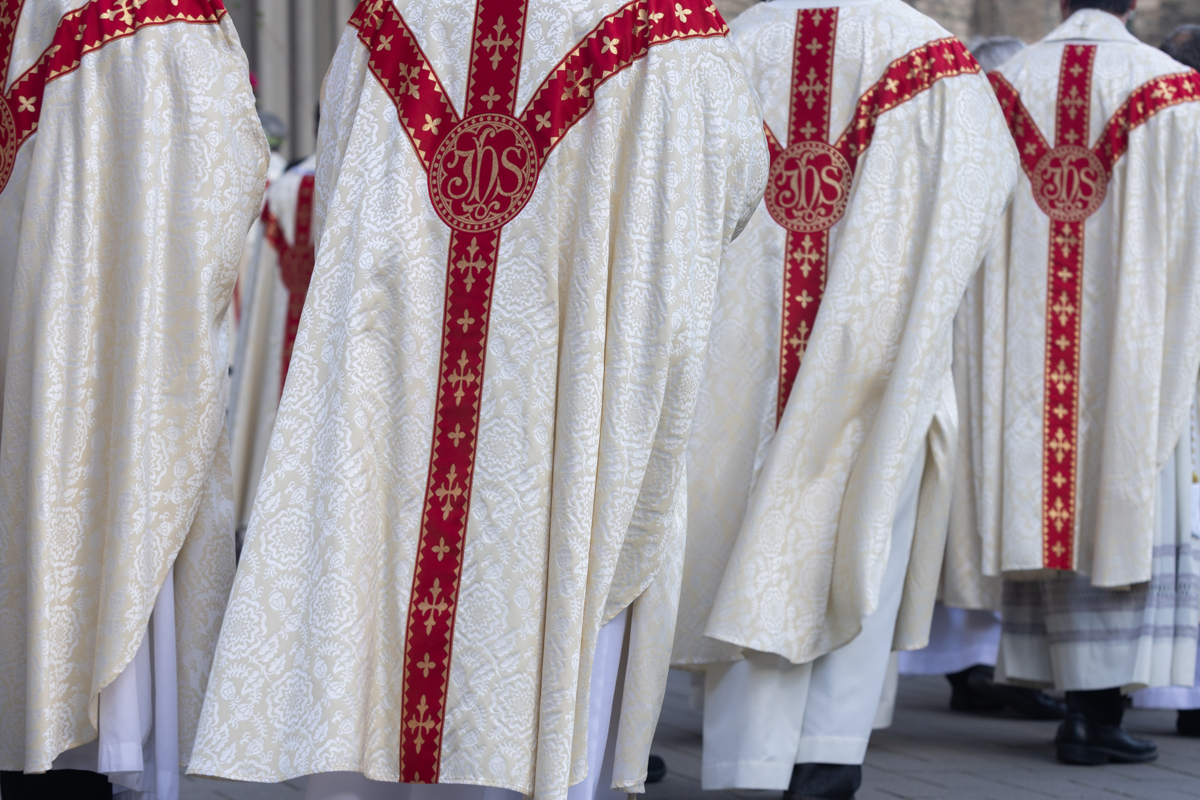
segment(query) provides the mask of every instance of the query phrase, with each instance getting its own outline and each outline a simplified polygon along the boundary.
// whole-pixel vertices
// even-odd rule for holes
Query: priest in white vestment
[[[854,794],[892,651],[924,645],[942,562],[957,422],[951,360],[953,315],[1016,183],[1017,158],[998,105],[978,65],[957,39],[901,1],[822,3],[777,0],[750,8],[735,21],[733,34],[764,105],[772,165],[764,207],[726,256],[688,460],[688,543],[673,662],[706,671],[703,787],[788,790],[790,796],[848,798]]]
[[[297,332],[299,320],[315,260],[312,233],[315,156],[311,156],[269,182],[261,218],[251,233],[261,239],[247,244],[248,262],[239,277],[242,302],[231,382],[230,417],[235,516],[239,537],[243,537],[263,466]]]
[[[224,6],[214,0],[8,2],[0,3],[0,358],[3,393],[0,453],[0,762],[4,797],[91,796],[129,790],[140,798],[170,800],[178,795],[180,764],[188,758],[234,568],[230,472],[224,419],[227,379],[227,312],[243,241],[260,205],[269,152],[254,107],[244,55]],[[62,775],[21,775],[64,769],[102,776],[67,787]]]
[[[1042,41],[1015,56],[990,75],[1022,158],[1023,176],[998,238],[986,257],[978,306],[978,361],[965,425],[978,447],[977,457],[959,465],[974,492],[983,575],[1005,577],[1002,634],[996,676],[1001,682],[1065,690],[1070,714],[1057,733],[1058,757],[1069,764],[1151,760],[1158,753],[1152,741],[1130,737],[1121,726],[1122,692],[1149,686],[1192,685],[1200,604],[1190,511],[1192,463],[1188,422],[1200,369],[1200,188],[1200,75],[1128,34],[1122,19],[1132,8],[1128,0],[1074,0],[1062,3],[1066,20]]]
[[[640,792],[668,669],[685,535],[685,451],[721,257],[762,196],[768,162],[760,110],[723,21],[707,0],[560,3],[555,0],[361,2],[343,36],[323,88],[312,234],[317,257],[211,680],[191,771],[233,779],[273,782],[311,773],[309,797],[566,797],[572,784]]]

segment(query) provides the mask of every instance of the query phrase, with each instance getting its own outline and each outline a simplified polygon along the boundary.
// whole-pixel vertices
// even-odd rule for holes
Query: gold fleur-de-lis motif
[[[1071,516],[1070,510],[1065,507],[1061,498],[1056,498],[1054,506],[1048,511],[1048,515],[1054,523],[1058,531],[1062,530],[1064,524]],[[1061,552],[1056,555],[1061,555]]]
[[[445,484],[437,489],[435,493],[439,499],[443,500],[443,504],[442,508],[444,521],[453,509],[453,503],[457,502],[464,493],[464,489],[457,483],[456,465],[452,465]]]
[[[431,633],[435,620],[435,615],[448,612],[451,607],[444,599],[438,599],[441,592],[440,579],[435,579],[434,583],[430,590],[430,597],[422,600],[417,606],[418,610],[426,615],[425,623],[427,636]]]
[[[127,25],[131,25],[134,18],[134,11],[140,8],[147,0],[114,0],[113,7],[106,11],[101,13],[101,19],[114,20],[119,16],[122,17],[122,22]]]
[[[1054,451],[1057,462],[1061,463],[1066,456],[1073,449],[1073,445],[1065,435],[1062,429],[1058,429],[1054,438],[1048,444],[1049,448]]]
[[[503,17],[498,17],[494,32],[480,42],[486,50],[491,50],[490,60],[493,69],[497,69],[502,56],[501,49],[506,49],[514,44],[514,40],[505,33],[505,25]]]
[[[372,0],[368,8],[367,17],[368,22],[372,23],[376,29],[380,28],[382,24],[382,14],[385,2],[390,2],[390,0]]]
[[[428,734],[437,725],[432,717],[427,717],[426,713],[429,708],[426,701],[426,696],[422,695],[416,709],[417,713],[409,717],[406,724],[410,732],[415,731],[417,735],[414,741],[416,752],[420,752],[421,748],[425,741],[424,734]]]
[[[422,131],[431,132],[436,136],[438,133],[438,126],[442,123],[442,118],[433,118],[428,112],[425,116],[426,123],[422,127]]]
[[[1067,325],[1067,320],[1071,315],[1075,313],[1076,309],[1067,294],[1063,292],[1060,297],[1051,308],[1054,313],[1058,315],[1060,324]]]
[[[467,372],[466,367],[468,360],[465,350],[461,354],[458,362],[459,370],[448,377],[448,380],[455,385],[455,393],[456,405],[460,405],[462,400],[465,396],[465,384],[476,383],[477,377],[474,372]]]
[[[415,665],[417,669],[421,669],[423,672],[423,676],[427,678],[429,673],[436,665],[430,658],[429,654],[425,653],[423,660],[419,662]]]
[[[592,69],[591,65],[587,65],[578,72],[573,73],[563,91],[562,99],[566,101],[576,97],[589,97],[591,92],[590,84],[592,76]]]
[[[807,233],[801,243],[801,248],[794,253],[794,257],[800,262],[800,268],[804,277],[807,278],[811,271],[812,267],[820,261],[820,255],[815,248],[810,235]]]
[[[812,109],[819,94],[824,94],[827,90],[825,86],[817,81],[818,76],[814,68],[810,67],[806,77],[806,82],[796,86],[796,91],[804,96],[807,108]]]
[[[1068,385],[1073,382],[1073,376],[1067,369],[1065,362],[1061,360],[1056,369],[1050,373],[1049,378],[1056,386],[1059,393],[1064,393]],[[1061,436],[1061,429],[1059,433]]]
[[[801,320],[798,330],[787,340],[787,344],[793,348],[798,359],[802,359],[805,353],[810,331],[806,321]]]
[[[660,22],[664,15],[662,12],[649,13],[645,8],[638,11],[638,18],[635,24],[635,32],[640,33],[651,25]]]

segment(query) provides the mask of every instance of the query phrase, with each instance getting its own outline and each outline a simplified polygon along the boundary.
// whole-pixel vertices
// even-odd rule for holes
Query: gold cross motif
[[[31,112],[35,111],[35,97],[18,97],[19,112]]]
[[[437,665],[431,661],[428,653],[425,653],[423,660],[416,664],[416,668],[423,670],[423,675],[427,678],[430,670]]]
[[[513,39],[504,33],[505,27],[503,17],[498,17],[494,33],[487,38],[482,40],[481,43],[486,50],[493,50],[490,59],[494,70],[498,68],[499,61],[501,60],[501,48],[506,49],[514,44]]]
[[[1055,341],[1056,346],[1060,349],[1065,350],[1070,346],[1070,342],[1065,336],[1060,334],[1060,336]]]
[[[1060,403],[1051,411],[1061,420],[1065,417],[1068,412],[1066,408]]]
[[[487,262],[481,258],[476,257],[480,248],[477,243],[477,238],[473,237],[471,242],[467,249],[470,258],[460,258],[455,265],[458,269],[463,270],[465,277],[464,281],[468,292],[470,292],[476,279],[476,272],[487,267]]]
[[[428,112],[425,116],[426,123],[422,127],[422,131],[431,132],[436,136],[438,133],[438,126],[442,123],[442,118],[433,118]]]
[[[1151,96],[1156,99],[1165,99],[1169,101],[1172,100],[1176,92],[1176,88],[1170,84],[1164,82],[1157,85],[1156,89],[1152,92]]]
[[[1066,549],[1061,542],[1055,542],[1055,544],[1050,548],[1056,557],[1061,558],[1066,551]],[[1059,526],[1060,531],[1062,526]]]
[[[1058,463],[1062,463],[1063,459],[1073,448],[1071,442],[1066,438],[1061,428],[1056,431],[1056,437],[1050,441],[1048,446],[1054,451]]]
[[[1061,489],[1065,483],[1066,479],[1061,472],[1056,472],[1051,480],[1057,488]]]
[[[809,51],[812,56],[815,56],[817,52],[823,49],[824,45],[815,39],[808,44],[803,47]]]
[[[802,360],[805,352],[810,331],[805,320],[801,320],[798,332],[793,334],[787,341],[787,344],[791,346],[796,352],[797,358]]]
[[[817,131],[816,127],[812,125],[811,121],[806,121],[804,126],[798,131],[806,138],[811,138],[813,134]]]
[[[919,53],[914,53],[911,62],[912,66],[906,76],[910,80],[919,75],[919,73],[928,71],[929,65],[922,57]]]
[[[1057,530],[1061,532],[1064,522],[1070,518],[1070,512],[1063,504],[1061,498],[1056,498],[1054,507],[1048,511],[1048,515],[1055,524]]]
[[[675,11],[677,16],[681,21],[686,22],[688,16],[692,13],[692,9],[686,9],[679,3],[675,3]]]
[[[440,583],[440,579],[435,579],[433,586],[431,588],[431,597],[420,602],[416,608],[426,615],[425,625],[426,627],[426,634],[429,635],[434,624],[434,613],[445,613],[450,609],[450,605],[443,599],[439,600],[439,595],[441,591]]]
[[[1075,306],[1071,303],[1067,294],[1063,292],[1060,298],[1050,309],[1059,316],[1060,324],[1066,325],[1069,316],[1075,313]]]
[[[477,320],[469,315],[469,311],[464,310],[461,317],[456,322],[461,325],[464,333],[468,331],[470,325],[474,324]]]
[[[403,63],[398,66],[401,83],[397,93],[401,95],[406,94],[419,99],[419,88],[417,83],[417,79],[419,74],[419,66],[406,67]]]
[[[379,49],[382,51],[391,51],[391,43],[394,39],[395,35],[391,36],[381,36],[379,40]]]
[[[444,537],[440,537],[439,544],[431,548],[432,552],[436,553],[439,561],[442,561],[444,556],[450,551],[450,547],[445,544]]]
[[[603,45],[601,49],[601,53],[610,53],[613,55],[617,55],[617,45],[621,40],[618,38],[611,38],[607,36],[603,36]]]
[[[572,97],[590,97],[590,86],[584,85],[591,82],[591,73],[592,67],[589,65],[583,68],[580,72],[573,74],[569,80],[568,85],[564,87],[562,99],[565,101],[572,99]]]
[[[823,84],[817,83],[817,73],[811,66],[806,76],[806,83],[802,83],[796,86],[796,91],[800,94],[804,95],[807,108],[812,109],[817,98],[817,94],[825,94],[826,88]]]
[[[800,268],[805,279],[809,276],[812,266],[820,261],[820,256],[813,245],[810,235],[806,234],[801,243],[801,248],[792,255],[801,262]]]
[[[477,382],[477,377],[474,372],[467,372],[466,367],[468,360],[464,349],[461,354],[458,362],[459,370],[448,377],[448,380],[455,385],[456,390],[454,394],[456,401],[456,405],[460,405],[465,395],[464,385]]]
[[[1068,372],[1064,361],[1060,360],[1059,364],[1055,371],[1049,375],[1050,380],[1055,384],[1060,393],[1064,393],[1067,387],[1073,380],[1072,374]]]
[[[1072,228],[1067,228],[1067,234],[1060,233],[1055,235],[1053,242],[1061,247],[1064,258],[1069,256],[1071,248],[1079,244],[1079,240],[1074,234]],[[1067,280],[1070,276],[1070,272],[1067,277],[1062,280]]]
[[[1074,120],[1079,109],[1087,106],[1087,101],[1083,98],[1079,96],[1078,87],[1072,86],[1067,97],[1060,102],[1066,108],[1069,118]]]
[[[446,519],[453,508],[453,503],[458,501],[460,497],[464,494],[464,489],[457,484],[456,465],[452,465],[445,485],[437,489],[435,493],[439,499],[444,501],[443,508],[443,519]],[[435,587],[438,586],[435,579]]]
[[[488,109],[490,111],[496,101],[500,100],[501,96],[496,91],[495,87],[491,86],[487,95],[481,96],[481,100],[487,103]]]
[[[806,292],[808,291],[803,289],[799,297],[797,297],[798,302],[801,304],[802,308],[806,309],[808,304],[813,301],[813,297]]]
[[[426,696],[422,695],[419,703],[417,709],[418,714],[410,716],[406,724],[410,731],[416,731],[417,735],[414,741],[416,751],[419,753],[424,742],[424,734],[428,733],[434,728],[436,723],[433,719],[426,716],[429,707],[426,702]]]
[[[453,440],[455,447],[460,443],[461,439],[465,438],[467,434],[461,430],[461,425],[457,423],[454,431],[447,434],[450,439]]]
[[[1074,145],[1079,138],[1079,134],[1073,130],[1069,130],[1063,137],[1069,144]]]

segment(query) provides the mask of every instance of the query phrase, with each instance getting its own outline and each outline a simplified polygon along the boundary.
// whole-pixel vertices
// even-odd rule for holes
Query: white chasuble
[[[237,35],[221,4],[212,0],[29,0],[0,1],[0,353],[4,374],[0,464],[0,769],[45,771],[60,753],[97,739],[97,726],[124,713],[100,696],[130,669],[146,672],[139,660],[157,598],[163,598],[155,625],[153,664],[176,662],[177,675],[156,674],[155,687],[178,692],[178,746],[185,757],[190,748],[234,567],[228,448],[223,421],[227,379],[226,313],[245,236],[260,206],[268,154]],[[174,627],[174,653],[157,653]],[[130,672],[130,686],[148,685]]]
[[[358,772],[373,780],[494,786],[546,798],[562,798],[587,772],[588,689],[596,638],[603,623],[631,609],[613,784],[638,791],[666,680],[685,536],[684,454],[722,254],[760,200],[768,166],[761,115],[723,22],[706,0],[361,2],[346,30],[324,85],[313,216],[316,262],[216,659],[191,770],[201,774],[268,782],[320,772]]]
[[[259,225],[261,242],[247,244],[249,259],[255,259],[240,273],[241,305],[230,402],[231,441],[235,515],[239,532],[244,532],[259,481],[284,384],[315,259],[312,232],[315,157],[310,157],[269,183]]]
[[[951,322],[967,281],[977,266],[1016,181],[1016,157],[998,105],[978,66],[958,40],[899,0],[817,7],[810,3],[774,2],[757,5],[736,18],[733,34],[763,103],[773,159],[764,208],[729,251],[718,289],[713,329],[689,452],[688,543],[673,661],[684,666],[739,659],[744,648],[779,654],[796,663],[808,662],[852,640],[878,601],[902,487],[917,460],[924,458],[914,542],[896,629],[896,648],[920,647],[927,635],[942,557],[957,420],[951,372]]]
[[[981,541],[981,569],[984,575],[1047,576],[1049,570],[1076,571],[1097,587],[1122,587],[1151,580],[1157,540],[1155,525],[1159,478],[1186,430],[1200,363],[1200,184],[1188,177],[1200,169],[1200,75],[1133,38],[1115,16],[1098,10],[1079,10],[1037,45],[1018,54],[991,75],[1022,157],[1023,176],[998,238],[985,260],[969,327],[975,337],[967,425],[976,453],[960,467],[971,476],[957,484],[970,498]]]

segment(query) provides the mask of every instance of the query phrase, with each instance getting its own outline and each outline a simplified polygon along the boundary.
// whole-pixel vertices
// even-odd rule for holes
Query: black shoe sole
[[[1076,765],[1099,765],[1112,762],[1121,763],[1146,763],[1157,759],[1158,754],[1157,750],[1143,755],[1134,755],[1106,748],[1076,744],[1058,744],[1057,749],[1057,758],[1061,763]]]

